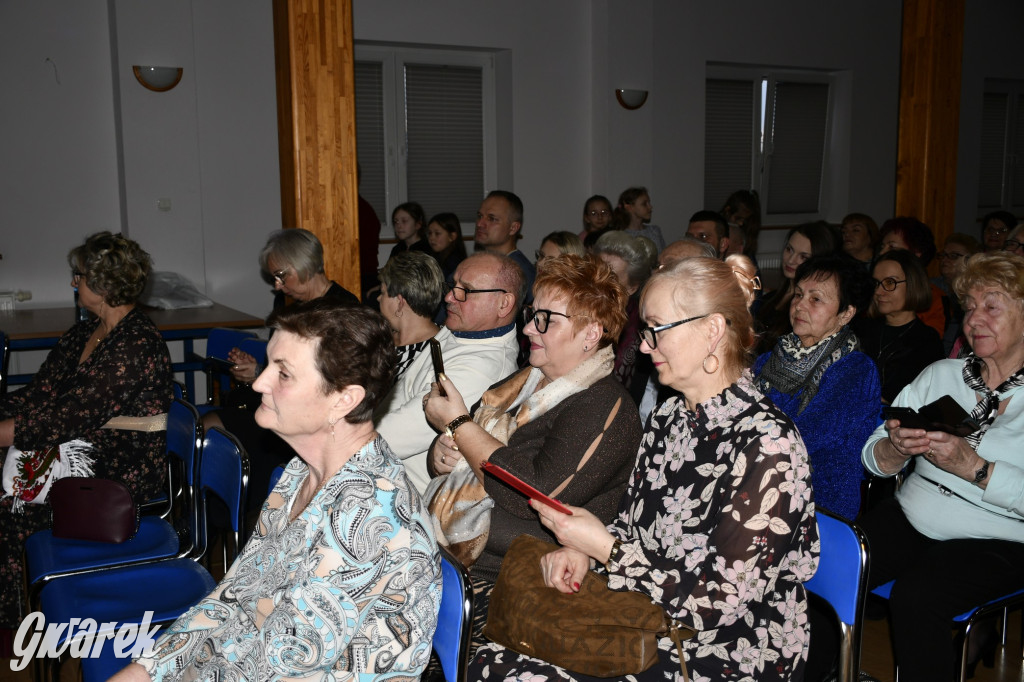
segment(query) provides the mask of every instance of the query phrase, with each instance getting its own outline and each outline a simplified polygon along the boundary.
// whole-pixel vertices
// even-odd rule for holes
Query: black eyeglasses
[[[284,285],[284,281],[288,275],[289,268],[284,268],[271,273],[273,280],[279,285]]]
[[[990,234],[998,236],[1006,233],[1009,231],[1009,227],[997,227],[993,225],[989,225],[984,228],[984,232],[987,234]]]
[[[1003,251],[1016,251],[1021,248],[1022,242],[1015,240],[1006,240],[1003,245]]]
[[[908,280],[897,280],[891,277],[888,277],[881,280],[874,279],[874,288],[876,289],[880,286],[886,291],[891,292],[895,290],[898,285],[906,282]]]
[[[710,313],[693,317],[657,326],[656,327],[646,326],[639,330],[639,334],[643,342],[646,342],[649,347],[653,350],[657,348],[657,343],[656,334],[669,329],[694,321],[708,317]]]
[[[938,258],[942,260],[946,260],[957,261],[965,257],[966,254],[964,254],[953,252],[940,252],[936,254]]]
[[[73,285],[77,286],[81,279],[85,278],[86,274],[82,272],[73,269],[71,273]]]
[[[497,292],[504,293],[508,293],[507,290],[501,289],[469,289],[464,287],[447,284],[445,286],[446,290],[451,292],[454,299],[459,302],[465,302],[470,294],[488,293],[493,293]]]
[[[539,334],[544,334],[548,330],[551,316],[555,315],[570,319],[574,317],[567,314],[545,309],[536,309],[532,306],[525,306],[523,309],[523,316],[524,326],[533,321]]]

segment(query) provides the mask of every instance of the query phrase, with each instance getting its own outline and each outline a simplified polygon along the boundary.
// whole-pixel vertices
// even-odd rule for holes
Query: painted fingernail
[[[576,592],[578,592],[580,588],[580,583],[578,582],[574,582],[573,585]]]

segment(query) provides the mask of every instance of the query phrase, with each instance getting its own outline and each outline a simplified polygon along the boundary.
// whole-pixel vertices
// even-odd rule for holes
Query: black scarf
[[[755,381],[762,392],[766,393],[772,388],[789,395],[803,390],[797,412],[801,413],[816,395],[823,375],[830,366],[859,347],[859,342],[856,336],[847,326],[843,326],[837,333],[808,348],[802,347],[799,338],[794,332],[779,338],[775,348]]]
[[[1006,392],[1015,387],[1024,385],[1024,368],[1019,369],[1008,378],[994,390],[988,388],[981,376],[981,371],[984,365],[983,361],[972,352],[966,358],[962,372],[964,381],[967,386],[983,396],[971,412],[971,418],[981,425],[978,429],[965,438],[976,451],[982,438],[998,414],[999,405]]]

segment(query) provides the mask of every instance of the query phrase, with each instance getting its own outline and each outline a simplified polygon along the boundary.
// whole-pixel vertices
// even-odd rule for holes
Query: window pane
[[[772,153],[769,171],[766,214],[783,214],[818,213],[821,180],[826,138],[829,88],[828,84],[779,82],[775,85],[771,135],[772,141]]]
[[[361,174],[359,194],[371,204],[378,216],[387,216],[386,193],[386,161],[384,127],[383,66],[381,62],[366,62],[356,61],[354,66],[355,80],[356,136],[357,156]]]
[[[718,79],[707,79],[706,84],[704,194],[704,209],[719,210],[731,193],[739,189],[749,189],[752,185],[752,159],[755,133],[754,124],[758,109],[756,82]]]
[[[484,190],[482,82],[482,69],[478,67],[460,67],[444,65],[406,63],[405,70],[408,199],[421,203],[428,216],[444,211],[455,212],[462,222],[474,222]]]

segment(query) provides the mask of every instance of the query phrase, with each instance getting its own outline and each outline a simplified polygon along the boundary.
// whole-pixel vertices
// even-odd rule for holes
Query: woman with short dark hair
[[[879,384],[878,374],[871,359],[859,350],[859,341],[848,325],[858,312],[869,304],[871,293],[870,279],[862,266],[848,256],[813,257],[797,269],[790,311],[792,332],[779,338],[774,349],[756,359],[753,369],[759,387],[799,428],[810,455],[815,503],[849,520],[856,518],[860,507],[860,491],[863,474],[859,453],[864,441],[880,421]]]
[[[931,285],[926,272],[916,257],[906,250],[894,250],[879,256],[872,269],[874,287],[873,300],[867,317],[855,321],[854,329],[861,342],[861,350],[875,361],[881,381],[881,399],[884,404],[891,404],[900,391],[926,367],[945,356],[940,335],[917,316],[929,309],[932,303]]]
[[[50,506],[46,503],[43,482],[53,478],[55,464],[47,464],[47,454],[58,448],[64,465],[78,476],[92,475],[125,483],[137,501],[154,498],[165,488],[165,431],[159,426],[169,407],[172,395],[171,366],[166,344],[154,324],[135,304],[151,270],[151,257],[134,241],[119,234],[102,232],[92,235],[68,254],[72,286],[77,290],[79,304],[90,312],[88,319],[78,322],[59,339],[28,386],[0,397],[0,447],[7,448],[8,465],[18,457],[26,477],[16,476],[0,501],[0,628],[17,627],[22,589],[22,546],[26,536],[49,525]],[[152,430],[138,430],[115,424],[118,417],[132,417],[136,423],[152,423]],[[27,475],[37,469],[51,472],[34,483]]]
[[[418,679],[429,660],[442,590],[438,552],[423,503],[385,440],[375,432],[372,411],[391,386],[394,369],[394,347],[386,320],[370,309],[321,299],[293,306],[273,314],[268,322],[276,331],[268,346],[269,364],[253,385],[264,398],[255,415],[259,424],[281,436],[297,452],[263,506],[255,532],[214,591],[165,630],[151,651],[113,679],[301,679]]]

